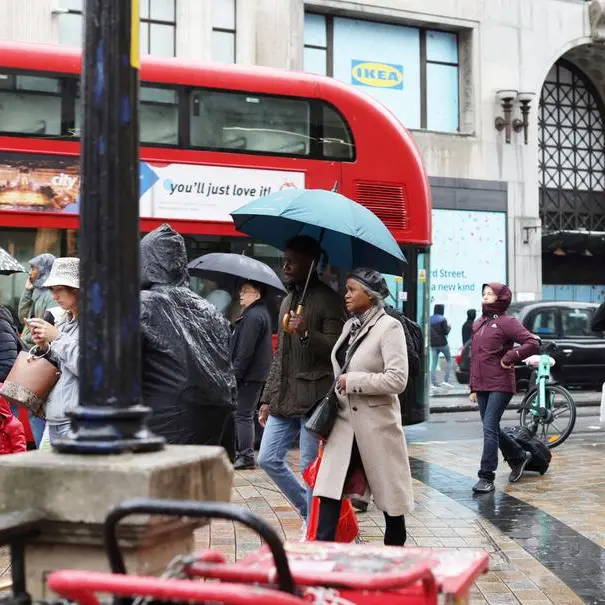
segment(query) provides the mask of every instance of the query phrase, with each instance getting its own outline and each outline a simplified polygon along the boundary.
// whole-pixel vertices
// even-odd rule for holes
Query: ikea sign
[[[360,85],[364,86],[382,88],[399,90],[403,90],[403,66],[400,65],[357,60],[352,60],[351,75],[351,81],[353,85]]]

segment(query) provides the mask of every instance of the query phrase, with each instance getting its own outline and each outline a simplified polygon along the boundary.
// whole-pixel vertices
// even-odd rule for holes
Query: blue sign
[[[351,62],[351,83],[355,85],[398,90],[403,90],[403,66],[395,64],[357,60],[353,59]]]

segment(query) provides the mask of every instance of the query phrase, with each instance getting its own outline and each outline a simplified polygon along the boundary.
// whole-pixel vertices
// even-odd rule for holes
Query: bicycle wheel
[[[576,419],[576,407],[570,392],[560,385],[545,385],[547,404],[546,408],[540,408],[537,403],[538,390],[534,387],[523,399],[520,417],[520,425],[528,428],[533,434],[550,448],[554,448],[564,442],[572,432]]]

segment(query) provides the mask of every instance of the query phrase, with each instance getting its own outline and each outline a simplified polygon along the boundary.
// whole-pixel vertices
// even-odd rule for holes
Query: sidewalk
[[[438,392],[431,395],[429,400],[430,410],[431,413],[444,413],[473,411],[477,410],[477,406],[469,401],[468,394],[468,387],[456,384],[453,389],[448,390],[441,388],[437,389]],[[577,407],[599,407],[601,399],[601,391],[570,391]],[[514,396],[512,401],[508,409],[517,409],[523,398],[524,392]]]

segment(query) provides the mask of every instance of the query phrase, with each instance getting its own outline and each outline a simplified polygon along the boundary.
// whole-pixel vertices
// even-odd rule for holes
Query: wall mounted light
[[[505,131],[505,141],[508,145],[511,142],[512,114],[513,105],[518,93],[516,90],[510,89],[503,90],[498,90],[496,94],[501,103],[504,117],[498,116],[495,120],[495,129],[500,132],[503,130]]]
[[[517,99],[521,107],[522,120],[517,119],[513,120],[513,128],[516,133],[523,131],[524,135],[524,144],[528,145],[528,137],[529,115],[531,103],[535,96],[534,92],[521,92],[517,95]]]

